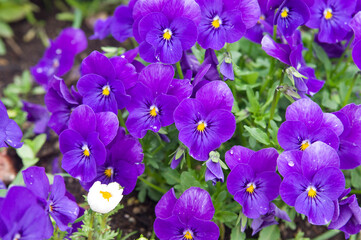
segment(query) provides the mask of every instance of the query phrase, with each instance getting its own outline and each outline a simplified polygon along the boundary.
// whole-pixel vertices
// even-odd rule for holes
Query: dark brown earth
[[[29,41],[24,41],[24,36],[33,26],[25,20],[10,24],[15,34],[14,39],[6,41],[7,55],[0,57],[0,89],[12,82],[15,75],[20,75],[23,71],[36,64],[38,60],[42,57],[45,47],[39,38],[35,37]],[[122,203],[126,206],[119,213],[113,216],[111,224],[114,229],[119,228],[126,234],[135,231],[139,232],[130,239],[135,239],[142,233],[147,237],[151,237],[153,223],[155,218],[154,209],[156,203],[148,199],[143,203],[139,203],[136,197],[138,193],[135,192],[123,198]],[[54,8],[44,10],[43,1],[34,1],[42,10],[34,14],[36,19],[45,21],[45,32],[49,38],[54,39],[62,29],[71,25],[69,22],[59,21],[55,19],[55,14],[60,11]],[[69,85],[76,83],[78,76],[78,67],[82,59],[93,50],[100,50],[100,46],[120,46],[118,42],[109,38],[103,41],[95,40],[89,40],[88,45],[88,49],[77,57],[73,70],[64,77],[65,81]],[[285,227],[283,223],[280,224],[282,239],[287,239],[294,238],[298,231],[301,230],[305,233],[305,237],[313,238],[327,231],[326,227],[321,227],[313,226],[299,218],[295,219],[297,230],[291,230]],[[56,134],[52,133],[50,138],[42,149],[39,154],[40,161],[38,165],[45,167],[47,172],[51,172],[53,159],[60,156]],[[82,188],[77,180],[72,178],[65,178],[68,191],[75,196],[78,203],[83,203],[83,195],[88,194]],[[84,20],[82,27],[88,37],[92,34],[91,23],[96,18]],[[14,150],[10,150],[9,155],[14,163],[15,168],[18,172],[21,167],[20,159],[17,158]],[[43,96],[29,96],[28,100],[37,103],[43,104]],[[344,239],[343,234],[339,234],[329,239]],[[228,228],[226,232],[229,238],[230,231]],[[0,160],[0,166],[3,161]]]

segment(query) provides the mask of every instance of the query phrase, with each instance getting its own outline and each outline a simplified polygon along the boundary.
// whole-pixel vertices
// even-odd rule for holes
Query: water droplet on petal
[[[230,154],[233,155],[234,153],[234,151],[232,150],[230,150]]]
[[[295,165],[293,161],[289,161],[288,164],[291,168],[292,167]]]

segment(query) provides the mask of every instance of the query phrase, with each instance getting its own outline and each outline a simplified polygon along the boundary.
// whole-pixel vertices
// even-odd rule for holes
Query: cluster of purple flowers
[[[5,240],[9,239],[49,239],[52,235],[54,230],[52,221],[50,217],[54,220],[58,228],[62,231],[72,232],[74,226],[69,226],[78,218],[79,212],[79,208],[74,198],[70,193],[66,191],[63,177],[59,176],[54,176],[54,183],[50,186],[48,178],[45,173],[45,169],[38,167],[31,167],[23,171],[23,176],[26,187],[16,186],[10,188],[5,198],[0,198],[0,237]]]
[[[208,192],[202,189],[196,187],[192,187],[187,190],[177,199],[173,188],[168,191],[159,201],[155,208],[156,218],[154,225],[154,230],[157,236],[160,240],[177,239],[188,239],[211,240],[217,240],[219,237],[219,228],[214,222],[210,221],[213,217],[215,210],[210,196]]]

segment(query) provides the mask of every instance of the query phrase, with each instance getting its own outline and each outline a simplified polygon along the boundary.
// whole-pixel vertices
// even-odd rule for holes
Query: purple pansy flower
[[[82,183],[82,186],[88,191],[95,181],[99,181],[103,184],[108,184],[112,182],[116,182],[120,184],[124,189],[123,195],[124,193],[126,195],[133,191],[137,181],[137,177],[143,173],[145,164],[141,163],[143,159],[142,147],[138,140],[130,135],[126,135],[124,128],[119,128],[117,135],[111,143],[107,147],[107,157],[103,165],[97,165],[97,174],[95,178],[90,182]]]
[[[44,106],[37,104],[31,103],[26,101],[22,101],[23,105],[23,110],[28,113],[27,114],[27,120],[31,122],[34,122],[34,127],[33,132],[36,134],[48,133],[49,131],[48,124],[50,117],[50,115],[48,111]]]
[[[211,198],[208,192],[202,189],[196,187],[192,187],[187,190],[177,199],[173,188],[168,191],[159,201],[155,208],[156,217],[157,217],[154,223],[154,230],[157,236],[160,240],[177,239],[217,240],[219,236],[219,228],[215,223],[210,221],[213,217],[215,210],[213,206]]]
[[[328,227],[330,229],[337,229],[343,231],[345,234],[345,238],[348,239],[351,235],[359,233],[361,229],[361,209],[359,205],[357,200],[356,195],[352,195],[346,198],[345,198],[349,193],[352,190],[347,188],[339,198],[336,207],[337,211],[337,216],[334,217]]]
[[[158,132],[161,127],[167,126],[173,123],[173,113],[178,104],[178,100],[176,96],[173,96],[167,93],[173,80],[174,70],[172,66],[160,64],[151,64],[142,70],[139,76],[139,82],[134,87],[129,90],[129,94],[131,95],[131,101],[127,108],[129,112],[129,116],[127,119],[126,124],[127,128],[132,135],[138,138],[143,138],[148,130]]]
[[[94,50],[88,57],[84,59],[81,65],[81,71],[82,75],[77,84],[78,91],[83,97],[83,103],[88,105],[96,112],[101,112],[110,111],[116,114],[118,113],[118,109],[124,108],[129,102],[130,98],[125,91],[125,85],[129,84],[133,84],[136,80],[135,68],[128,68],[127,65],[128,64],[127,60],[121,57],[117,57],[109,59],[104,55]]]
[[[101,40],[107,37],[110,33],[110,27],[113,21],[114,16],[112,16],[105,19],[97,19],[94,25],[94,34],[88,38],[91,40],[97,39]]]
[[[50,42],[50,47],[45,51],[44,55],[37,65],[31,68],[31,72],[35,80],[41,85],[47,88],[48,81],[55,75],[60,77],[69,71],[73,65],[74,60],[76,55],[81,52],[87,48],[87,40],[85,35],[83,31],[79,29],[71,28],[65,28],[53,42]]]
[[[262,49],[269,55],[275,58],[284,63],[293,67],[300,73],[307,78],[297,77],[294,76],[294,84],[297,89],[300,96],[302,97],[306,97],[305,93],[312,96],[316,93],[323,87],[324,81],[316,79],[316,77],[313,69],[307,66],[302,56],[303,46],[302,44],[296,44],[298,43],[291,44],[292,48],[286,44],[276,43],[270,36],[266,35],[262,40]],[[294,39],[290,38],[291,42],[298,42]],[[292,35],[295,36],[296,34]]]
[[[327,54],[329,58],[340,58],[346,49],[346,45],[341,43],[341,42],[331,44],[329,43],[320,42],[318,39],[318,34],[316,34],[314,38],[314,42],[315,42],[320,46],[323,48],[323,49]]]
[[[72,88],[72,95],[69,91],[63,80],[54,76],[49,83],[49,88],[44,98],[45,104],[48,110],[52,113],[48,123],[48,126],[58,134],[58,135],[67,128],[68,123],[70,115],[73,109],[81,104],[82,100],[78,93]]]
[[[277,137],[280,145],[284,150],[305,150],[315,142],[318,141],[322,141],[337,150],[339,146],[339,140],[338,136],[343,132],[343,126],[340,120],[332,114],[328,113],[323,113],[321,108],[316,103],[309,99],[304,98],[295,102],[288,107],[286,111],[286,120],[279,128]]]
[[[235,131],[235,118],[231,111],[233,104],[233,95],[227,84],[221,81],[214,81],[205,85],[197,91],[195,99],[186,99],[182,101],[174,112],[174,118],[175,124],[179,132],[179,140],[189,148],[191,156],[198,160],[203,161],[208,160],[210,151],[214,150],[219,147],[222,143],[230,139]]]
[[[355,168],[361,164],[361,105],[356,105],[352,103],[347,105],[337,112],[333,113],[335,115],[341,120],[344,129],[342,133],[339,137],[340,141],[340,145],[338,151],[340,159],[340,169],[351,169]]]
[[[361,53],[360,55],[361,49],[361,12],[358,12],[353,18],[350,22],[350,24],[349,24],[352,29],[354,33],[354,40],[352,44],[353,46],[352,53],[352,57],[354,61],[354,62],[359,69],[361,69]]]
[[[185,147],[181,146],[176,150],[176,151],[174,155],[173,156],[170,167],[173,169],[176,169],[177,167],[183,159],[185,155]]]
[[[276,172],[276,166],[278,154],[276,150],[272,148],[263,149],[257,152],[251,150],[240,146],[235,146],[230,150],[226,152],[226,161],[231,170],[231,171],[227,179],[227,190],[233,195],[235,200],[243,207],[242,210],[243,214],[250,218],[257,218],[268,213],[270,206],[270,201],[274,200],[279,194],[279,186],[281,182],[281,178]]]
[[[59,142],[60,150],[64,155],[62,161],[62,168],[75,178],[79,178],[81,181],[88,182],[94,179],[97,174],[97,165],[101,165],[104,163],[106,156],[106,151],[105,146],[109,144],[116,136],[119,125],[117,116],[111,112],[103,112],[95,114],[93,110],[88,105],[81,105],[73,110],[68,123],[69,128],[61,133],[59,137]]]
[[[304,24],[309,20],[310,16],[310,11],[307,5],[303,1],[293,0],[284,0],[282,4],[279,7],[274,20],[274,24],[277,25],[278,29],[283,36],[288,37],[294,34],[295,30],[300,26]]]
[[[310,223],[316,225],[322,225],[326,224],[332,219],[335,208],[334,203],[343,192],[345,185],[345,179],[343,174],[339,168],[339,159],[336,150],[324,143],[320,142],[316,142],[309,147],[303,152],[301,160],[294,161],[288,158],[288,163],[285,161],[279,161],[279,169],[283,168],[283,174],[285,177],[280,187],[280,194],[284,202],[291,206],[295,206],[296,211],[307,216]],[[298,157],[301,155],[294,155],[293,156]],[[295,167],[298,162],[299,164]]]
[[[247,29],[245,36],[245,38],[246,38],[256,43],[260,44],[262,39],[264,35],[264,33],[267,33],[272,34],[273,30],[273,26],[274,16],[275,11],[268,8],[267,7],[267,0],[258,0],[259,6],[260,6],[261,14],[258,21],[256,25],[251,28]]]
[[[242,38],[246,31],[246,27],[243,21],[242,16],[242,12],[238,9],[239,1],[238,4],[233,0],[220,0],[216,1],[212,0],[195,0],[199,5],[201,9],[202,15],[201,21],[198,27],[198,43],[205,49],[211,48],[212,49],[219,50],[223,47],[226,42],[231,43],[235,42]]]
[[[232,57],[227,55],[222,62],[220,66],[220,71],[224,78],[224,80],[230,79],[228,80],[234,80],[234,75],[232,61]]]
[[[191,48],[196,43],[197,37],[197,26],[200,16],[200,10],[198,4],[192,0],[168,1],[160,1],[138,0],[134,7],[133,15],[135,22],[133,25],[133,30],[135,37],[140,44],[139,49],[140,56],[147,62],[160,62],[173,64],[177,62],[181,59],[183,51]]]
[[[49,214],[55,221],[57,225],[61,231],[66,231],[69,229],[68,224],[74,222],[78,216],[79,208],[76,202],[73,201],[66,196],[66,190],[64,181],[63,177],[59,176],[54,176],[54,183],[50,187],[49,181],[44,168],[37,167],[33,166],[23,171],[23,176],[26,187],[32,191],[38,198],[38,200],[43,206],[47,214]],[[51,220],[52,219],[48,218],[48,225],[51,230],[51,233],[53,233],[53,229]]]
[[[0,100],[0,148],[2,147],[6,147],[10,146],[16,148],[20,148],[24,144],[20,142],[23,136],[22,132],[20,128],[14,120],[10,119],[8,115],[7,110],[3,103]]]
[[[4,240],[23,239],[48,239],[52,236],[52,232],[49,231],[48,218],[49,218],[40,205],[38,204],[36,196],[27,188],[19,186],[13,186],[8,192],[5,198],[0,198],[0,238]]]
[[[224,174],[221,165],[219,161],[217,162],[212,161],[212,159],[208,159],[206,163],[207,168],[205,174],[205,181],[212,181],[212,185],[216,185],[217,182],[224,182]]]
[[[275,219],[275,217],[291,222],[291,220],[285,211],[279,209],[275,204],[271,202],[269,208],[269,210],[265,215],[261,215],[260,217],[253,220],[251,226],[252,230],[252,236],[254,235],[264,228],[269,226],[278,224],[278,223]]]
[[[341,41],[345,38],[347,34],[350,30],[349,23],[351,19],[355,9],[356,1],[352,0],[317,0],[319,1],[314,1],[314,5],[310,6],[310,19],[306,25],[311,28],[319,28],[319,33],[318,38],[319,42],[334,43]]]
[[[110,30],[113,37],[120,42],[123,42],[128,38],[133,36],[133,26],[134,20],[132,15],[134,4],[135,4],[137,0],[131,0],[128,5],[129,6],[119,6],[115,9],[112,23],[110,27]]]

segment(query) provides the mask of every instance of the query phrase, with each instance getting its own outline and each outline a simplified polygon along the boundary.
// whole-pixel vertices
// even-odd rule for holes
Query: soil
[[[35,65],[43,55],[45,48],[40,39],[36,37],[29,41],[24,41],[24,36],[33,26],[25,20],[10,24],[16,36],[10,41],[6,41],[7,54],[0,57],[0,90],[13,81],[15,75],[19,75],[24,71]],[[122,201],[125,206],[119,213],[113,216],[111,225],[114,229],[119,228],[126,234],[136,231],[138,232],[129,239],[135,239],[142,234],[147,237],[152,236],[153,224],[155,218],[154,209],[156,203],[148,199],[143,203],[139,203],[136,197],[138,193],[134,191],[132,194],[124,197]],[[54,8],[40,11],[34,14],[36,19],[45,21],[45,31],[48,37],[52,39],[56,37],[62,29],[71,25],[71,23],[57,20],[54,15],[60,11]],[[73,69],[64,78],[68,85],[75,84],[79,76],[78,69],[81,60],[87,56],[92,50],[100,50],[100,46],[120,46],[119,42],[109,38],[101,41],[97,40],[88,40],[88,49],[79,55],[76,60]],[[52,132],[50,137],[40,152],[39,155],[40,160],[38,165],[45,167],[47,172],[53,172],[53,161],[55,157],[60,157],[60,153],[56,134]],[[327,230],[326,227],[321,227],[313,226],[297,217],[296,221],[297,229],[294,231],[286,228],[284,224],[280,224],[282,239],[294,238],[298,230],[302,230],[306,237],[312,238],[321,234]],[[78,203],[83,203],[83,195],[88,194],[80,185],[77,179],[70,178],[65,178],[66,182],[67,190],[74,195]],[[82,28],[88,37],[93,34],[91,23],[95,18],[84,21]],[[19,171],[21,167],[21,162],[15,155],[15,151],[10,150],[9,155],[16,159],[15,168]],[[43,104],[43,96],[29,96],[29,101],[41,104]],[[40,9],[44,9],[43,1],[32,1],[40,7]],[[343,234],[339,234],[331,239],[344,239]],[[229,239],[230,229],[226,230],[227,235]]]

